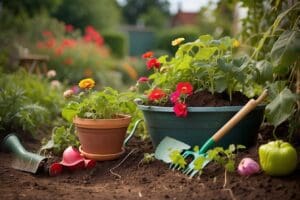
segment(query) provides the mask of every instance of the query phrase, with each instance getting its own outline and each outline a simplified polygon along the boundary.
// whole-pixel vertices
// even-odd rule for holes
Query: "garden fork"
[[[189,156],[193,156],[194,158],[184,170],[183,168],[183,173],[188,175],[192,177],[200,171],[195,169],[195,162],[198,158],[203,157],[206,159],[203,163],[201,168],[205,167],[209,162],[210,160],[206,158],[208,157],[206,153],[208,149],[212,147],[226,134],[239,122],[259,104],[266,98],[267,94],[267,90],[264,90],[260,96],[255,100],[254,99],[250,99],[244,107],[237,113],[224,125],[210,138],[208,139],[198,152],[188,150],[183,153],[183,157],[186,158]],[[170,168],[175,169],[175,168],[182,169],[177,165],[170,165]]]

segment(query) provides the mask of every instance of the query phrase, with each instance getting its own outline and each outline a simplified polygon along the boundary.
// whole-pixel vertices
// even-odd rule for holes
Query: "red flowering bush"
[[[53,32],[46,30],[42,32],[43,40],[37,42],[36,46],[39,51],[50,56],[50,59],[48,64],[48,68],[56,70],[58,79],[62,81],[66,81],[71,84],[75,84],[79,80],[83,78],[91,77],[97,81],[100,87],[107,86],[122,88],[123,82],[122,78],[123,74],[127,77],[129,74],[130,78],[137,78],[135,74],[134,68],[125,63],[120,62],[111,56],[109,50],[105,45],[104,40],[100,33],[91,26],[87,26],[83,35],[81,36],[75,33],[74,27],[71,25],[65,25],[65,33],[63,37],[57,37]]]
[[[252,63],[244,57],[238,58],[233,58],[233,49],[238,47],[237,40],[226,37],[217,40],[209,35],[203,35],[193,42],[182,44],[184,38],[175,39],[172,43],[173,46],[179,46],[174,58],[167,55],[156,58],[153,52],[149,51],[140,56],[146,61],[146,69],[153,72],[149,77],[143,77],[136,83],[137,91],[141,92],[144,104],[156,106],[172,106],[176,117],[186,117],[188,113],[189,101],[196,93],[203,91],[207,91],[211,93],[227,93],[231,101],[233,92],[240,92],[249,97],[253,97],[262,90],[261,86],[256,83],[254,78],[257,72],[251,65]]]

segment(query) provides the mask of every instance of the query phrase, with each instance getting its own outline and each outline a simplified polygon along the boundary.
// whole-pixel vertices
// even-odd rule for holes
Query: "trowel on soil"
[[[183,155],[184,159],[191,155],[194,157],[194,158],[190,164],[182,171],[186,174],[190,174],[190,177],[192,177],[199,171],[194,169],[194,161],[201,157],[206,157],[206,151],[212,147],[239,122],[259,104],[266,98],[267,94],[267,90],[264,90],[262,94],[255,100],[251,98],[244,107],[237,113],[224,125],[211,137],[205,142],[198,152],[193,151],[187,149],[190,149],[190,145],[189,145],[170,137],[165,137],[159,144],[156,149],[155,154],[155,158],[162,161],[166,163],[171,163],[172,161],[170,158],[170,153],[176,150],[180,152],[184,151]],[[202,164],[202,168],[210,162],[206,158],[206,161]],[[174,169],[180,167],[172,164],[169,167]]]
[[[47,159],[46,157],[30,152],[29,152],[23,147],[18,138],[15,134],[8,134],[3,140],[0,147],[4,151],[13,153],[15,157],[12,163],[12,168],[23,171],[29,172],[34,174],[38,172],[39,168],[43,166],[45,163]]]

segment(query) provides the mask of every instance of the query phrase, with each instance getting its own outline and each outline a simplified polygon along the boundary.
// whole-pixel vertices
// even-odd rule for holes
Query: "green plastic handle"
[[[213,137],[212,137],[208,139],[205,143],[200,149],[198,153],[198,154],[202,154],[207,152],[207,150],[208,150],[215,145],[216,142],[214,141]]]

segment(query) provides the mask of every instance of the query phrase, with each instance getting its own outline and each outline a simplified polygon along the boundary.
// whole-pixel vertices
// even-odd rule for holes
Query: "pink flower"
[[[154,67],[155,68],[159,68],[160,67],[160,63],[156,58],[152,58],[148,60],[147,63],[147,68],[148,70]]]
[[[145,83],[149,81],[149,78],[147,77],[140,77],[138,80],[139,83]]]
[[[69,89],[67,90],[63,93],[63,95],[65,98],[70,98],[74,93],[72,89]]]
[[[174,103],[178,102],[180,97],[180,93],[177,91],[176,91],[172,93],[170,97],[171,102]]]
[[[187,105],[184,103],[180,102],[176,102],[173,108],[174,111],[177,117],[186,117],[187,115]]]
[[[177,85],[176,89],[180,94],[184,94],[191,95],[193,91],[193,86],[188,82],[179,82]]]

